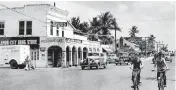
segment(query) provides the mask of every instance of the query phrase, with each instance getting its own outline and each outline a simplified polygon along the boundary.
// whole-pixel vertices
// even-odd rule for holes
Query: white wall
[[[73,36],[74,39],[87,40],[87,37],[86,36],[74,35]]]
[[[21,21],[25,20],[25,21],[27,20],[32,21],[32,36],[46,36],[46,23],[43,23],[46,22],[46,14],[48,6],[46,5],[42,5],[38,6],[29,6],[18,8],[13,9],[19,12],[25,13],[27,16],[25,16],[21,14],[20,14],[8,9],[0,10],[0,21],[5,21],[5,27],[4,36],[11,37],[19,36],[19,23],[20,19]],[[27,17],[28,16],[35,18],[36,19],[34,19]],[[43,22],[41,22],[42,20]],[[38,21],[39,20],[41,21]]]

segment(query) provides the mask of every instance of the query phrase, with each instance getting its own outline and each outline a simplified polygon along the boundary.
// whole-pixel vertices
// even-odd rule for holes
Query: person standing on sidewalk
[[[25,70],[35,69],[34,68],[34,66],[33,66],[31,61],[28,55],[25,60],[26,64]]]
[[[25,60],[26,64],[25,70],[29,70],[30,69],[29,60],[29,56],[27,56]]]

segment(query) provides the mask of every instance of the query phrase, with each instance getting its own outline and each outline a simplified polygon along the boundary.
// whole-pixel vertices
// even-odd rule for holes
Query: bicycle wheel
[[[134,90],[138,90],[138,80],[136,75],[134,78]]]
[[[163,74],[161,72],[160,77],[158,81],[158,89],[160,90],[164,90],[164,81]]]
[[[163,75],[160,81],[162,82],[160,82],[161,86],[161,90],[164,90],[164,80]]]

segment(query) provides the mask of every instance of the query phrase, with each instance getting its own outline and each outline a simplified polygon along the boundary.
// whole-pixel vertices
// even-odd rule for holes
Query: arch
[[[62,55],[62,48],[58,46],[50,46],[48,49],[47,53],[48,59],[48,66],[51,67],[61,67]]]
[[[78,64],[79,66],[82,59],[82,50],[80,46],[78,49]]]
[[[69,46],[67,46],[66,49],[66,62],[67,68],[69,65],[70,60],[71,62],[71,50]]]
[[[87,47],[84,47],[83,50],[83,59],[86,59],[88,54],[88,51]]]
[[[77,50],[75,46],[73,46],[72,49],[72,65],[75,66],[77,65]]]

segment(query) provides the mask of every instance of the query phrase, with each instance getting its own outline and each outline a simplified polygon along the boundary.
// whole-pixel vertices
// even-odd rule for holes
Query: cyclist
[[[158,71],[164,71],[162,72],[164,76],[164,87],[166,87],[166,75],[165,70],[169,68],[168,67],[163,56],[163,53],[160,51],[158,54],[158,58],[156,59],[156,63],[154,65],[154,69],[157,65],[157,81],[158,79],[158,78],[161,72]]]
[[[138,73],[138,78],[139,84],[140,82],[141,84],[140,79],[141,68],[143,68],[143,65],[141,59],[139,58],[137,53],[131,53],[131,61],[132,59],[130,68],[132,68],[134,70],[134,69],[138,69],[139,70]],[[132,72],[132,83],[133,81],[133,75],[134,71],[133,70]],[[134,86],[133,87],[134,83],[131,87],[133,88]]]

